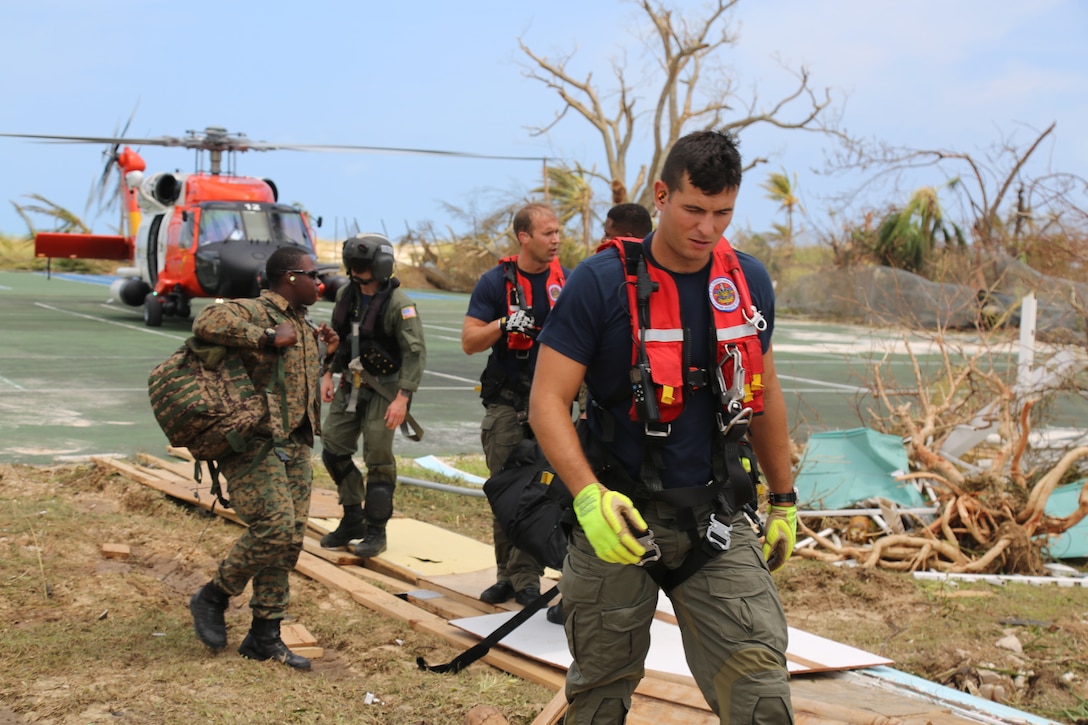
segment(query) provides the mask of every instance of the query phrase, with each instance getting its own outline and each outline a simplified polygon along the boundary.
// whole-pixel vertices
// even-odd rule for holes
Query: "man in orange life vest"
[[[481,397],[486,410],[482,425],[481,440],[491,475],[498,474],[516,444],[533,434],[528,425],[529,392],[537,354],[536,336],[560,294],[569,273],[559,262],[560,225],[554,210],[545,204],[533,203],[521,208],[514,216],[513,229],[520,246],[519,254],[501,259],[499,264],[481,276],[472,293],[462,330],[462,348],[469,356],[490,349],[491,353],[481,379]],[[542,566],[527,553],[513,547],[497,520],[493,520],[494,542],[498,580],[481,594],[481,600],[495,604],[514,598],[523,606],[538,598]]]
[[[574,517],[560,588],[568,646],[574,659],[566,678],[567,724],[622,723],[643,672],[659,590],[669,595],[681,630],[687,663],[705,698],[722,723],[791,723],[792,714],[786,662],[787,625],[771,573],[790,557],[796,534],[796,496],[792,482],[786,409],[769,344],[774,321],[774,294],[769,275],[759,260],[733,250],[722,236],[733,215],[743,169],[733,136],[701,131],[676,141],[653,188],[659,228],[643,242],[613,240],[577,267],[539,337],[540,353],[531,395],[530,420],[543,451],[574,498]],[[754,449],[767,479],[771,504],[763,547],[742,510],[756,500]],[[574,428],[568,410],[584,379],[590,398],[587,419]]]

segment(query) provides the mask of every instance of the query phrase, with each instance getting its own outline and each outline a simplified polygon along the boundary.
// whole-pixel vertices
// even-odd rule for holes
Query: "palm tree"
[[[885,217],[879,228],[874,253],[882,264],[914,272],[922,271],[936,249],[939,238],[948,246],[966,247],[966,240],[960,227],[947,220],[938,202],[938,189],[934,187],[924,187],[914,192],[905,208],[893,211]],[[958,179],[952,179],[946,186],[953,187],[958,183]]]
[[[28,197],[40,203],[35,205],[26,204],[22,205],[11,202],[17,212],[27,225],[32,238],[36,235],[36,230],[30,215],[37,214],[52,218],[56,224],[53,231],[67,233],[81,233],[88,234],[92,231],[76,214],[38,194],[29,194]]]
[[[792,246],[794,233],[793,219],[795,211],[804,211],[799,198],[795,193],[797,178],[795,173],[792,181],[783,169],[782,173],[770,173],[767,180],[760,187],[767,191],[766,198],[778,203],[781,210],[786,212],[787,220],[785,226],[779,225],[774,225],[776,231],[787,246]]]

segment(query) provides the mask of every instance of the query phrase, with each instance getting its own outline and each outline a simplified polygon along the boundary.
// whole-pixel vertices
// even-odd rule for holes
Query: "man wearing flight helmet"
[[[393,497],[397,474],[393,446],[395,431],[406,420],[413,393],[418,389],[426,358],[423,328],[415,305],[393,276],[394,260],[392,245],[384,235],[367,232],[345,240],[341,256],[352,281],[338,291],[332,317],[332,328],[340,333],[341,345],[323,370],[321,390],[323,400],[332,404],[322,427],[323,461],[337,487],[344,514],[338,527],[320,540],[323,548],[342,547],[359,538],[353,552],[360,557],[374,557],[386,549],[386,523],[393,513]],[[367,472],[365,481],[352,459],[362,435],[363,457]],[[334,386],[333,373],[341,373],[339,387]]]

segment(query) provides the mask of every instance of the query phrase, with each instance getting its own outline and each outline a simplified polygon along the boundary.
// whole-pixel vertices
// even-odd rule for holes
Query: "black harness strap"
[[[503,265],[505,279],[509,285],[508,308],[515,307],[521,310],[525,310],[525,294],[517,273],[517,265],[515,261],[505,261]],[[529,357],[529,350],[515,350],[515,358],[523,364],[527,364]],[[520,373],[522,379],[526,378],[524,367]],[[526,310],[530,315],[533,310]]]
[[[530,618],[535,613],[547,605],[549,601],[555,597],[558,592],[558,584],[541,594],[514,616],[507,621],[474,646],[463,652],[447,663],[439,665],[428,665],[422,656],[417,658],[416,663],[420,670],[442,673],[456,673],[462,670],[487,654],[491,647]]]

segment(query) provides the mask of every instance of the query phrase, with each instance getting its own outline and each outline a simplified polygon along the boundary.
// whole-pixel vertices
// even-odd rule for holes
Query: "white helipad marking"
[[[146,333],[161,336],[180,341],[184,341],[187,336],[181,336],[164,332],[150,328],[133,325],[97,317],[60,308],[40,302],[34,302],[36,306],[53,311],[120,327],[134,331]]]

